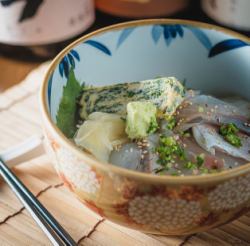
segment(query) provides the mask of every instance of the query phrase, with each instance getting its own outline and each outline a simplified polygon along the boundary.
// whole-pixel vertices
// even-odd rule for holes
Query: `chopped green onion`
[[[204,111],[204,108],[200,106],[198,108],[198,112],[201,113],[205,112]]]
[[[196,163],[194,163],[190,161],[188,161],[188,162],[184,164],[184,167],[187,169],[196,169],[197,167]]]
[[[175,171],[170,174],[173,176],[179,176],[179,173]]]
[[[147,131],[148,134],[154,133],[158,128],[158,124],[156,120],[157,119],[152,117],[150,121],[149,127]]]
[[[207,168],[203,167],[201,167],[200,170],[202,174],[206,174],[210,172],[209,171]]]
[[[219,132],[224,138],[225,140],[231,144],[236,147],[238,147],[242,146],[241,139],[236,135],[239,131],[239,130],[235,124],[231,123],[227,124],[225,124],[220,127]]]
[[[204,156],[202,153],[200,156],[199,154],[196,158],[196,163],[198,168],[199,168],[203,165],[204,161]]]
[[[172,130],[173,130],[176,125],[176,120],[173,116],[169,116],[165,118],[168,124],[167,125],[167,129]]]
[[[177,142],[173,137],[169,136],[161,136],[159,141],[159,145],[155,150],[158,154],[159,158],[157,161],[158,164],[161,165],[161,169],[165,169],[163,170],[165,171],[169,170],[172,166],[175,158],[178,157],[182,160],[185,160],[186,158],[185,152],[184,150]]]
[[[229,135],[224,136],[225,140],[236,147],[240,147],[242,146],[241,141],[241,140],[237,135],[231,134],[227,134]]]

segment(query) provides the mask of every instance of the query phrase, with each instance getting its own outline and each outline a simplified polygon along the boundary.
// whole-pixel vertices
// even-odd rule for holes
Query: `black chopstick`
[[[39,201],[24,185],[6,165],[0,157],[0,174],[8,184],[32,216],[54,245],[66,245],[73,246],[78,244],[74,241],[71,237],[62,227],[48,211]]]

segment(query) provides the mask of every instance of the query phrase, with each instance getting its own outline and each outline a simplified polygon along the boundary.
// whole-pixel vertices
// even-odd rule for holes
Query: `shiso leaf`
[[[77,102],[78,98],[81,94],[82,88],[80,84],[75,77],[75,75],[73,69],[70,69],[69,76],[67,81],[66,86],[63,87],[63,94],[59,107],[56,118],[56,123],[60,130],[64,133],[66,137],[71,138],[73,137],[76,131],[76,126]]]

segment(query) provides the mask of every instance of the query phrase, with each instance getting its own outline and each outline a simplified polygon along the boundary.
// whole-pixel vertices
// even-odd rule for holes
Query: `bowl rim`
[[[214,25],[201,22],[181,19],[168,19],[163,18],[159,19],[145,19],[125,22],[108,26],[89,33],[77,39],[62,50],[51,62],[47,70],[41,85],[39,99],[40,109],[44,123],[64,147],[69,149],[75,156],[89,164],[93,167],[103,170],[105,172],[111,172],[128,178],[137,179],[141,181],[149,181],[157,183],[165,184],[169,183],[174,184],[184,184],[211,183],[218,182],[242,175],[250,172],[250,162],[232,169],[228,169],[215,174],[203,175],[178,176],[164,175],[160,176],[148,173],[131,170],[108,163],[102,162],[99,161],[89,154],[81,150],[71,141],[65,136],[52,120],[47,109],[47,105],[46,103],[48,82],[51,75],[60,61],[72,48],[86,40],[99,34],[130,27],[143,26],[157,24],[184,24],[207,29],[211,29],[223,32],[246,42],[250,43],[250,38],[231,30]]]

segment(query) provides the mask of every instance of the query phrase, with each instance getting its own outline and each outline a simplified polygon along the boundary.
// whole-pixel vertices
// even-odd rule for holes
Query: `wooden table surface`
[[[36,62],[25,62],[12,59],[0,56],[0,93],[7,89],[8,88],[18,83],[24,79],[30,71],[37,67],[40,63]]]

